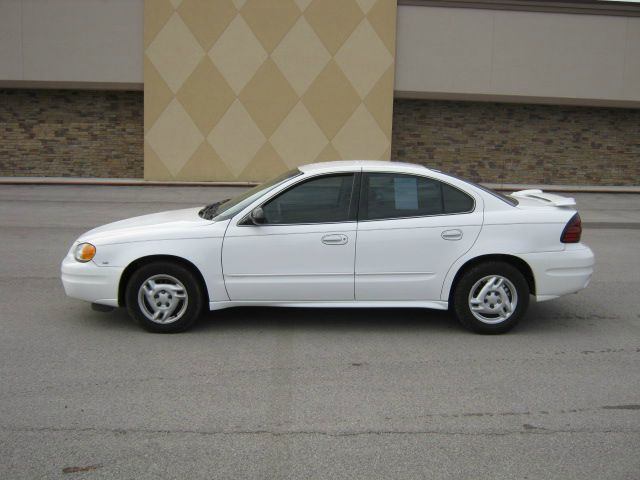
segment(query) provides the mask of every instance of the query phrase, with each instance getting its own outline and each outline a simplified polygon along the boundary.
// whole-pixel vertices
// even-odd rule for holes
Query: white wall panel
[[[485,91],[490,88],[491,74],[493,12],[488,10],[477,10],[446,8],[407,7],[401,6],[398,11],[396,78],[397,89],[412,91],[420,91],[426,86],[437,91],[452,91],[474,93]]]
[[[0,4],[0,33],[4,45],[0,46],[0,59],[4,60],[0,69],[0,80],[16,80],[46,82],[142,83],[143,33],[143,0],[3,0]]]
[[[623,95],[628,98],[640,98],[640,19],[633,18],[629,18],[627,22],[627,30],[625,52],[625,62]]]
[[[625,46],[625,31],[627,19],[623,17],[497,11],[493,13],[495,19],[493,48],[492,91],[498,93],[541,96],[615,99],[622,98],[622,89]]]
[[[571,99],[573,103],[632,104],[640,99],[640,17],[573,14],[414,6],[400,6],[398,10],[396,91],[405,96],[433,96],[437,98],[458,98],[462,95],[499,99],[503,97],[513,101],[520,97],[524,99]]]
[[[22,55],[21,32],[21,0],[2,0],[0,3],[0,79],[22,79]]]
[[[628,17],[417,6],[400,6],[398,10],[396,91],[438,96],[444,98],[466,95],[491,98],[572,99],[573,103],[618,102],[633,104],[640,101],[640,17]],[[0,5],[0,82],[18,81],[123,84],[141,84],[143,51],[143,0],[1,0]]]

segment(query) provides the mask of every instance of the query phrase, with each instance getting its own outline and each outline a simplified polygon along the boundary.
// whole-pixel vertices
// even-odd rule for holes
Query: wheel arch
[[[143,266],[152,263],[162,261],[176,263],[188,269],[195,276],[201,287],[204,298],[205,305],[209,304],[209,297],[207,285],[201,272],[192,262],[182,257],[171,255],[160,255],[150,255],[138,258],[127,265],[120,278],[118,289],[118,305],[122,307],[126,306],[126,288],[130,279],[134,272]]]
[[[457,271],[451,283],[448,295],[449,306],[451,304],[456,287],[461,277],[471,268],[481,263],[492,261],[501,261],[511,265],[516,268],[522,273],[526,280],[529,288],[530,294],[535,295],[536,290],[535,279],[532,269],[526,261],[521,258],[514,255],[506,254],[485,254],[467,260]]]

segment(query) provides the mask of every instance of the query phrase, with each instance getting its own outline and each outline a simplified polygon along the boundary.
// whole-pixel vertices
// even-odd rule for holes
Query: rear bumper
[[[100,267],[92,262],[82,263],[78,262],[68,255],[63,261],[61,267],[61,278],[64,288],[66,294],[70,297],[99,304],[118,307],[118,287],[123,268],[117,267]]]
[[[526,254],[518,255],[529,264],[534,274],[536,290],[536,297],[537,301],[549,300],[564,295],[577,292],[587,287],[593,274],[595,261],[594,255],[590,248],[583,244],[568,245],[564,251]]]

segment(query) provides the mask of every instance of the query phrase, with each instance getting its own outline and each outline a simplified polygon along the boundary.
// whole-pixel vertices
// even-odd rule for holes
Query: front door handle
[[[458,229],[453,229],[451,230],[447,230],[442,232],[441,236],[444,240],[448,240],[453,241],[462,239],[463,235],[462,231]]]
[[[323,244],[330,245],[345,245],[348,241],[348,236],[341,234],[329,234],[323,236],[321,240]]]

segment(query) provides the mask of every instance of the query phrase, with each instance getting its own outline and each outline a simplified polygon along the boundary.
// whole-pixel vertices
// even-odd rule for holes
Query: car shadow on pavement
[[[458,329],[458,324],[448,312],[422,309],[388,308],[383,309],[361,308],[288,308],[266,307],[239,307],[206,313],[193,329],[198,331],[217,330],[235,330],[239,329],[280,330],[284,329],[299,330],[334,330],[346,331],[375,330],[379,331],[390,330],[417,330],[444,331]]]
[[[75,320],[90,329],[120,331],[136,331],[141,329],[131,318],[128,314],[126,308],[117,308],[112,311],[101,312],[92,310],[88,305],[85,312]]]
[[[236,307],[232,308],[204,313],[201,318],[189,331],[196,332],[210,332],[250,330],[266,331],[271,330],[340,331],[421,331],[431,333],[465,332],[464,328],[459,324],[451,313],[437,310],[405,308],[291,308],[266,307]],[[582,331],[597,324],[597,320],[608,319],[597,313],[577,310],[571,303],[560,300],[553,302],[540,304],[532,303],[524,319],[511,331],[515,334],[532,334],[556,332]],[[91,323],[91,328],[134,331],[140,329],[130,317],[125,308],[119,308],[111,312],[100,312],[88,311],[83,320]]]

